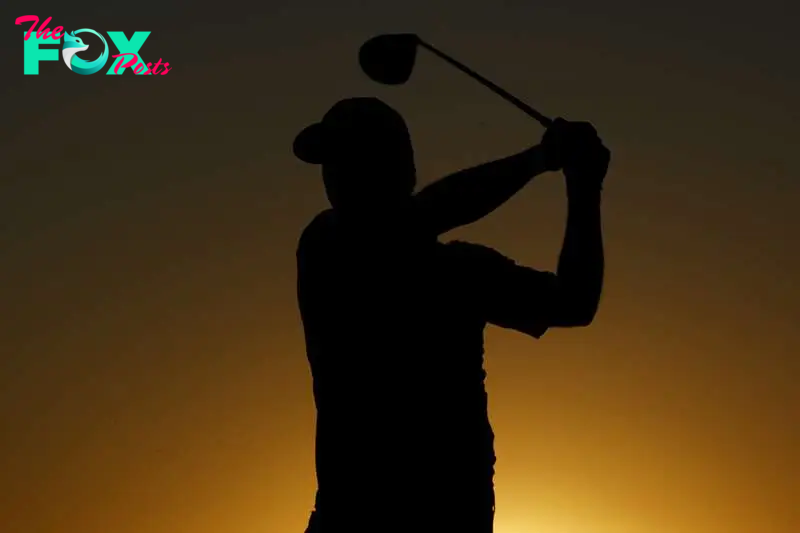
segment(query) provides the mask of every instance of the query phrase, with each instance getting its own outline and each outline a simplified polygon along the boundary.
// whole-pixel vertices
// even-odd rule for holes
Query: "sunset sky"
[[[381,87],[364,77],[357,64],[357,47],[374,33],[414,31],[551,116],[592,121],[614,154],[603,198],[608,277],[597,321],[586,330],[552,330],[539,341],[491,326],[486,333],[490,414],[497,436],[497,533],[797,533],[800,529],[800,157],[799,7],[784,0],[738,3],[702,0],[656,3],[628,0],[390,2],[295,0],[225,2],[149,0],[130,2],[11,0],[0,5],[0,445],[0,532],[5,533],[303,533],[314,496],[314,409],[295,291],[295,246],[305,224],[327,204],[317,170],[292,158],[292,137],[341,97],[378,95],[405,115],[414,138],[421,184],[466,166],[509,154],[538,142],[544,130],[498,97],[423,51],[406,87]],[[14,19],[31,13],[70,30],[153,31],[140,52],[146,61],[168,60],[174,69],[165,76],[79,76],[61,62],[43,62],[39,76],[23,76],[23,32]],[[561,175],[548,173],[484,221],[446,236],[487,244],[521,262],[542,269],[555,269],[566,217]],[[81,56],[97,58],[99,43]]]

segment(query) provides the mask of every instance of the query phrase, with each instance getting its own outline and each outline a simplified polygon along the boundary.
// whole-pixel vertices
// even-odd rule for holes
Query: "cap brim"
[[[311,164],[321,164],[323,160],[322,131],[322,127],[320,123],[315,123],[302,130],[296,137],[293,144],[293,151],[296,157],[302,161]]]

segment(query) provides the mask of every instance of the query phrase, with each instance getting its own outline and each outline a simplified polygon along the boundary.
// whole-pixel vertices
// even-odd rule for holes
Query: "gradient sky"
[[[412,80],[404,87],[377,87],[357,69],[357,48],[368,36],[387,31],[415,31],[548,114],[593,122],[614,154],[604,200],[608,282],[599,316],[588,330],[552,331],[539,341],[492,327],[487,330],[488,388],[498,456],[496,533],[795,533],[800,530],[800,302],[798,234],[800,227],[800,134],[799,7],[783,0],[741,3],[680,0],[656,5],[640,1],[462,2],[271,1],[254,12],[249,1],[38,2],[25,0],[0,5],[0,341],[0,529],[4,533],[301,533],[314,498],[313,402],[295,293],[294,251],[301,229],[326,203],[317,170],[292,159],[293,135],[343,96],[378,95],[405,114],[415,139],[421,182],[524,148],[540,140],[542,128],[471,80],[422,52]],[[22,32],[13,20],[27,14],[54,17],[52,27],[153,32],[141,51],[147,62],[162,58],[175,68],[166,76],[78,76],[59,63],[43,63],[40,76],[22,75]],[[542,176],[494,215],[451,236],[488,244],[528,265],[555,269],[565,219],[564,182],[555,174]]]

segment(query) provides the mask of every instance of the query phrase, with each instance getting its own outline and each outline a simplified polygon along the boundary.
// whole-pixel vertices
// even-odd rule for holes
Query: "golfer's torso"
[[[483,331],[485,323],[470,298],[470,292],[446,244],[381,241],[368,248],[339,243],[327,254],[325,284],[316,285],[326,304],[312,307],[321,315],[315,323],[324,323],[328,336],[336,333],[338,343],[312,361],[317,408],[317,471],[322,500],[339,509],[370,504],[381,508],[414,505],[419,509],[436,505],[441,511],[451,499],[483,508],[490,506],[494,458],[492,432],[488,420],[483,379]]]

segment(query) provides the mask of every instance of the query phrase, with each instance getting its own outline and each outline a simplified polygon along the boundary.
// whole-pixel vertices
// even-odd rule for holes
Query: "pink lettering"
[[[32,21],[33,23],[24,37],[24,40],[27,41],[39,21],[39,17],[34,15],[30,15],[26,16],[21,16],[16,19],[15,24],[20,25],[26,22]]]
[[[126,63],[122,60],[117,63],[114,70],[115,74],[119,74],[119,68],[127,68],[131,67],[137,63],[139,59],[137,54],[133,53],[125,53],[123,54],[117,54],[112,56],[112,58],[115,58],[123,56],[133,56],[131,60]]]
[[[64,29],[61,25],[52,30],[47,26],[53,18],[49,16],[39,27],[36,33],[36,38],[47,39],[51,38],[55,40],[59,40],[63,34]],[[15,21],[15,25],[20,25],[26,22],[33,22],[27,33],[25,35],[23,39],[27,41],[39,22],[39,17],[34,15],[19,16]]]
[[[37,38],[45,38],[43,39],[49,38],[49,34],[52,30],[47,27],[48,23],[52,20],[52,17],[48,17],[40,26],[36,33]]]
[[[157,74],[158,72],[158,70],[161,65],[161,58],[159,58],[159,59],[155,66],[152,70],[152,74]]]
[[[156,64],[147,74],[157,74],[164,75],[169,72],[172,68],[168,68],[169,64],[168,62],[162,63],[162,58],[159,58]],[[159,72],[159,67],[163,67],[163,71]],[[150,65],[148,63],[148,68]]]

